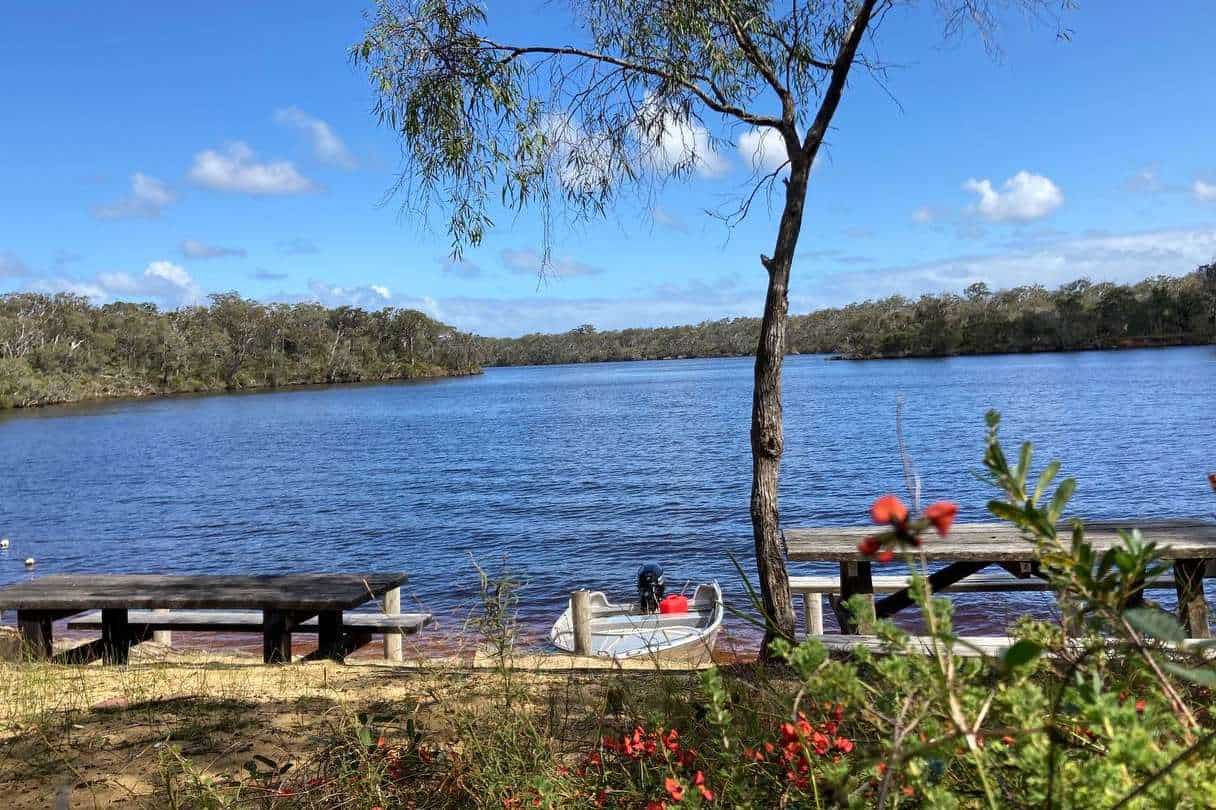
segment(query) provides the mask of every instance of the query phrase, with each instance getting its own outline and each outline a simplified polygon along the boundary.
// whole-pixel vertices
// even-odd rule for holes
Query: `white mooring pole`
[[[385,661],[399,662],[403,661],[403,645],[402,632],[400,628],[387,628],[383,636],[384,650],[384,657]],[[401,595],[400,588],[394,588],[385,592],[383,600],[383,610],[386,615],[399,615],[401,611]]]
[[[591,620],[590,591],[581,589],[572,592],[570,597],[571,613],[571,618],[574,640],[574,652],[578,655],[592,655],[592,650],[590,620]]]

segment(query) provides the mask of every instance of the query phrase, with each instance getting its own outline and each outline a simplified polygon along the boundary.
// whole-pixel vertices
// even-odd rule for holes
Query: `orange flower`
[[[682,801],[684,797],[685,789],[680,781],[668,775],[665,780],[665,788],[672,800],[678,802]]]
[[[871,506],[871,516],[874,523],[879,524],[901,524],[907,519],[908,510],[901,500],[896,495],[888,494],[877,498]]]
[[[892,561],[894,557],[894,552],[888,549],[879,552],[876,556],[877,561],[880,563],[888,563]]]
[[[863,539],[858,545],[858,552],[867,556],[871,556],[877,553],[881,547],[881,541],[876,537],[871,536]]]
[[[946,536],[958,512],[957,504],[947,501],[939,501],[926,508],[923,515],[935,528],[941,536]]]

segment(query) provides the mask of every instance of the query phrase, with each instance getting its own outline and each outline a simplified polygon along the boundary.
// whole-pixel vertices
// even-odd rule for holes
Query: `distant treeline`
[[[1209,264],[1181,277],[1158,276],[1130,286],[1077,280],[1052,291],[1036,285],[992,292],[985,283],[972,284],[963,294],[924,295],[915,301],[898,295],[789,318],[788,348],[791,353],[830,353],[853,359],[947,356],[965,354],[1012,353],[1148,346],[1209,344],[1216,341],[1216,264]],[[630,329],[599,332],[590,324],[562,334],[532,334],[510,339],[480,339],[479,348],[485,365],[512,365],[750,355],[754,350],[760,325],[757,318],[734,318],[676,327]]]
[[[29,406],[105,397],[283,386],[301,384],[391,380],[469,373],[478,370],[476,339],[413,310],[387,309],[375,312],[349,307],[329,309],[317,304],[261,304],[230,293],[211,296],[209,304],[162,312],[153,304],[119,303],[93,307],[86,298],[69,294],[14,293],[0,296],[0,408]]]

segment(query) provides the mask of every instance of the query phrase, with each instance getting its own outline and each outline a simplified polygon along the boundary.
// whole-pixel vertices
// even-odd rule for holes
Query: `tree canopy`
[[[1040,286],[1026,286],[991,292],[985,283],[973,284],[961,295],[946,293],[911,299],[896,295],[790,317],[788,350],[797,354],[830,353],[853,359],[944,356],[1216,343],[1216,263],[1180,277],[1159,276],[1126,285],[1080,279],[1050,291]],[[560,334],[531,334],[516,338],[480,338],[480,356],[486,365],[516,365],[750,355],[755,349],[760,323],[758,318],[736,317],[681,326],[598,331],[590,324]]]
[[[211,296],[210,304],[162,312],[154,304],[119,302],[94,307],[85,297],[67,294],[14,293],[0,296],[0,407],[20,407],[104,397],[410,378],[476,371],[475,339],[414,310],[388,309],[373,312],[346,306],[330,309],[315,303],[262,304],[229,292]]]

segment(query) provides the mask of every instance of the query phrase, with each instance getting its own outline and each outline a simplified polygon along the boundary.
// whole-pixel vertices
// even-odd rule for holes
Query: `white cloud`
[[[645,158],[653,169],[665,173],[691,171],[704,178],[712,179],[724,176],[730,169],[730,162],[714,148],[713,140],[705,126],[679,109],[662,108],[651,98],[647,98],[638,111],[639,119],[637,126],[638,136],[646,153]]]
[[[542,255],[531,249],[518,250],[504,249],[500,255],[504,264],[512,273],[561,278],[596,275],[604,271],[600,268],[580,262],[568,256],[551,256],[547,265]]]
[[[705,178],[718,178],[730,171],[730,163],[712,147],[711,140],[707,129],[697,122],[668,119],[659,140],[656,160],[658,164],[669,170],[690,162],[696,174]]]
[[[548,142],[550,153],[549,159],[555,167],[562,187],[583,194],[594,194],[611,182],[612,145],[605,137],[590,134],[570,116],[548,113],[542,121],[541,128]]]
[[[913,221],[918,224],[928,224],[933,222],[936,218],[936,212],[928,206],[920,206],[913,211],[911,217]]]
[[[1210,183],[1197,179],[1192,186],[1192,192],[1195,198],[1201,202],[1209,202],[1216,201],[1216,183]]]
[[[162,181],[141,172],[137,172],[130,176],[131,190],[129,194],[113,202],[94,206],[91,211],[95,218],[106,220],[137,218],[153,219],[159,217],[163,209],[175,201],[176,196],[171,187]]]
[[[1183,275],[1216,257],[1216,228],[1200,229],[1173,229],[1114,235],[1106,234],[1034,243],[999,254],[962,256],[908,265],[899,265],[870,270],[838,273],[816,278],[817,297],[799,299],[796,311],[900,294],[914,297],[926,292],[957,291],[976,281],[984,281],[993,289],[1038,284],[1051,288],[1085,276],[1094,281],[1135,282],[1154,275]]]
[[[788,160],[788,156],[783,138],[778,132],[770,127],[757,127],[746,131],[738,138],[738,150],[747,164],[753,171],[764,174],[769,174],[781,168]]]
[[[1063,204],[1064,198],[1061,189],[1049,178],[1022,170],[1004,182],[1000,191],[996,190],[989,179],[977,180],[973,178],[966,181],[962,188],[975,193],[979,196],[975,208],[985,218],[994,222],[1028,222],[1048,216]]]
[[[134,275],[124,272],[101,272],[91,279],[67,278],[39,278],[29,285],[30,289],[45,292],[68,292],[89,297],[94,303],[102,304],[117,300],[151,300],[159,304],[176,307],[198,303],[203,299],[203,291],[186,270],[170,261],[152,261],[142,273]]]
[[[189,175],[192,181],[209,189],[260,196],[277,196],[298,194],[316,191],[318,187],[309,179],[301,174],[290,161],[258,162],[252,148],[243,142],[237,141],[227,145],[223,152],[209,149],[196,154]]]
[[[292,127],[303,133],[309,140],[314,156],[323,162],[349,170],[356,168],[357,163],[345,144],[328,123],[306,113],[298,107],[292,106],[275,110],[275,121],[283,125]]]
[[[395,299],[386,286],[375,284],[359,286],[348,286],[334,285],[318,280],[310,280],[308,284],[309,294],[299,298],[316,301],[327,307],[347,306],[358,307],[371,310],[378,310],[388,306],[406,306],[417,309],[424,309],[418,299]],[[434,315],[435,308],[434,302],[430,300],[431,308],[422,310]]]
[[[244,248],[233,248],[209,245],[193,239],[188,239],[181,241],[180,250],[186,258],[201,260],[229,257],[236,257],[243,258],[248,254]]]

